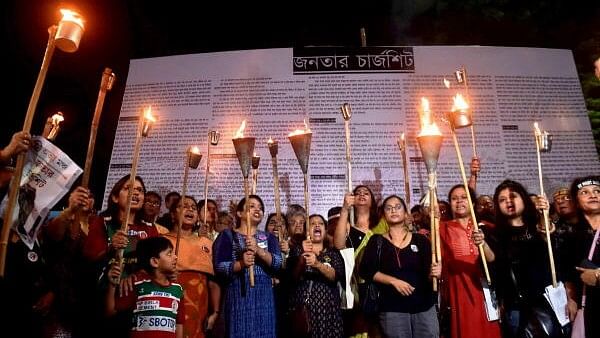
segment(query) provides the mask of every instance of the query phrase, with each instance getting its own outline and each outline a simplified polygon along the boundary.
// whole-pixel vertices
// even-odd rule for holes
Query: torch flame
[[[421,101],[421,112],[420,117],[421,127],[421,131],[418,136],[438,135],[441,136],[441,132],[436,124],[433,120],[428,99],[422,96]]]
[[[435,122],[422,128],[420,133],[419,133],[418,137],[423,136],[442,136],[442,134],[439,128]]]
[[[273,140],[270,136],[269,139],[267,142],[269,144],[273,144],[274,141]]]
[[[200,154],[200,149],[196,146],[194,146],[190,148],[190,152],[197,155]]]
[[[421,107],[420,116],[421,128],[424,129],[428,124],[429,126],[432,122],[432,118],[430,109],[430,105],[428,99],[422,96],[421,101]]]
[[[443,80],[444,86],[448,89],[450,89],[450,81],[448,81],[445,77]]]
[[[154,123],[152,122],[156,122],[156,118],[152,115],[152,110],[151,106],[149,106],[145,109],[144,114],[144,119],[145,119],[149,122]]]
[[[534,131],[536,135],[541,135],[541,130],[540,130],[538,122],[534,122]]]
[[[302,134],[306,134],[311,133],[311,131],[305,118],[304,121],[305,129],[303,130],[297,129],[289,134],[288,136],[293,136]]]
[[[64,121],[64,117],[62,113],[60,112],[58,112],[52,116],[52,124],[56,126],[57,125]]]
[[[74,11],[67,9],[60,9],[60,11],[62,15],[61,22],[66,21],[72,22],[84,28],[84,22],[82,16],[78,13]]]
[[[405,133],[403,133],[405,132],[401,133],[401,141],[404,142],[405,140]]]
[[[246,126],[246,120],[243,120],[239,128],[234,135],[234,139],[242,138],[244,137],[243,133]]]
[[[456,95],[453,99],[453,105],[451,111],[453,112],[460,111],[464,111],[468,110],[469,106],[468,104],[461,94],[456,94]]]

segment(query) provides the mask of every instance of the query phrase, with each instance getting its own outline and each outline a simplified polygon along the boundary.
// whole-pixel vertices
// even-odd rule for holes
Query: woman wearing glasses
[[[386,337],[439,337],[439,328],[436,311],[434,307],[434,296],[431,277],[441,277],[441,265],[431,263],[431,246],[429,241],[424,235],[413,233],[407,220],[407,212],[405,203],[399,196],[393,195],[386,198],[383,203],[383,209],[384,217],[389,226],[389,231],[382,235],[373,235],[366,247],[359,271],[362,278],[375,281],[379,286],[380,293],[379,298],[379,320],[383,331]]]

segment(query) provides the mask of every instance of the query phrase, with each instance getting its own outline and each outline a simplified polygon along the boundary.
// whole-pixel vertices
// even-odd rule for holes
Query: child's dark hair
[[[160,253],[168,249],[173,249],[173,245],[167,238],[163,237],[149,237],[138,242],[136,248],[137,262],[140,268],[144,269],[146,272],[150,273],[154,271],[155,267],[152,266],[150,262],[152,258],[158,258],[160,255]]]

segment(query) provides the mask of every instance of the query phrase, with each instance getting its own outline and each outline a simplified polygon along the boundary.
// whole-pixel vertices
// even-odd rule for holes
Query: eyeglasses
[[[555,203],[556,202],[571,201],[571,197],[567,195],[560,195],[562,196],[558,196],[554,198]]]
[[[162,204],[159,202],[154,202],[146,201],[145,204],[155,207],[158,207]]]
[[[386,205],[384,208],[384,209],[386,212],[390,212],[395,210],[397,211],[401,211],[403,208],[404,207],[400,204],[392,206],[390,205]]]

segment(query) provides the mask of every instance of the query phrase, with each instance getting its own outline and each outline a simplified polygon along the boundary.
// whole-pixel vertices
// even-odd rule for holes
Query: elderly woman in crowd
[[[571,294],[578,302],[581,307],[583,302],[582,296],[585,296],[585,303],[584,320],[586,337],[600,337],[600,250],[599,239],[596,235],[600,228],[600,176],[596,175],[577,178],[571,184],[570,192],[579,216],[579,223],[576,227],[574,239],[566,251],[571,252],[570,267],[576,267],[576,271],[572,269],[570,277],[572,283],[568,283],[570,296]]]

